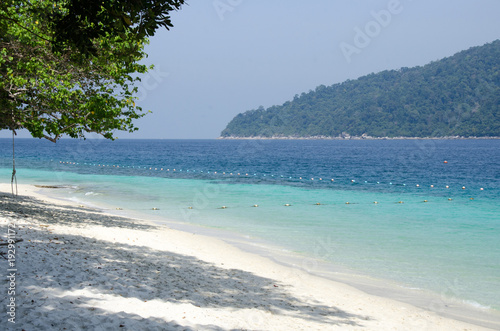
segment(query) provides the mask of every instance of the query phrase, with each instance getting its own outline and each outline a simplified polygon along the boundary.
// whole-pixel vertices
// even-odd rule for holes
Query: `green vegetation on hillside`
[[[385,71],[327,87],[323,85],[308,93],[303,93],[280,106],[273,106],[267,109],[261,108],[238,114],[221,133],[221,137],[338,137],[344,135],[359,136],[366,135],[374,137],[441,137],[450,136],[477,137],[500,136],[500,39],[491,43],[460,52],[453,56],[419,67]]]

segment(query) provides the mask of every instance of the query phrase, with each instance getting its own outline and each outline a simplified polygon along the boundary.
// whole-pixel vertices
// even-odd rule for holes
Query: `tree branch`
[[[38,34],[24,26],[15,20],[7,16],[0,14],[0,18],[8,20],[13,22],[20,27],[25,30],[41,39],[46,41],[50,43],[52,43],[52,41]]]

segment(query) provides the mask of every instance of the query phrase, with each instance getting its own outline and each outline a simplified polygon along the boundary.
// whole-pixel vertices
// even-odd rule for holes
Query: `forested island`
[[[221,138],[338,138],[342,139],[356,137],[364,138],[399,137],[500,137],[500,39],[482,46],[474,47],[438,61],[432,62],[424,66],[379,72],[330,86],[321,85],[284,103],[267,108],[261,107],[238,114],[221,133]]]

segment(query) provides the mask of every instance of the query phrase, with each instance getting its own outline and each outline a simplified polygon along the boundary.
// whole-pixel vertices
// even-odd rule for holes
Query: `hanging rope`
[[[17,179],[16,175],[15,160],[15,139],[14,141],[15,133],[13,129],[12,132],[12,143],[13,151],[12,149],[13,161],[13,169],[11,181],[11,189],[13,197],[18,195]],[[15,184],[15,195],[14,192],[14,182]]]

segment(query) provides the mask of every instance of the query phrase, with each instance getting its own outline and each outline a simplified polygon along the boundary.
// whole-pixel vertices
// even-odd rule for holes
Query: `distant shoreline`
[[[310,136],[306,137],[286,136],[274,136],[270,137],[258,136],[245,137],[235,136],[223,137],[221,136],[216,139],[229,140],[481,140],[500,139],[500,137],[495,136],[491,137],[475,137],[473,136],[469,137],[455,136],[433,137],[377,137],[367,136],[363,135],[363,136],[340,136],[335,137],[321,136]]]

